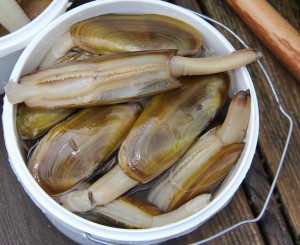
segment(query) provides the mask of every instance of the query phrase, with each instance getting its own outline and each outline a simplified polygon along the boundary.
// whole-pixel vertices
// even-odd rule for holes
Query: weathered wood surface
[[[300,214],[299,210],[300,198],[300,181],[299,177],[300,169],[299,160],[300,162],[299,119],[299,85],[295,80],[267,49],[256,38],[253,34],[240,20],[230,8],[222,1],[216,1],[200,1],[200,4],[204,6],[210,16],[226,24],[245,40],[250,46],[259,48],[263,51],[264,57],[262,61],[273,81],[284,106],[289,113],[293,116],[294,122],[294,130],[286,160],[278,181],[278,191],[284,212],[295,237],[299,237],[300,233]],[[273,94],[262,73],[256,65],[252,64],[249,68],[257,93],[260,111],[260,127],[259,146],[263,156],[266,160],[266,168],[271,177],[274,176],[284,146],[288,128],[288,122],[282,115],[278,109]],[[300,8],[298,1],[269,1],[298,31],[300,28],[299,18]],[[225,34],[232,43],[236,43],[231,37]]]
[[[263,51],[264,56],[261,60],[274,83],[279,96],[286,110],[294,117],[294,131],[285,161],[274,193],[268,208],[260,222],[242,226],[207,244],[295,244],[300,234],[300,179],[300,153],[299,109],[300,101],[299,84],[265,47],[261,44],[257,38],[227,5],[224,1],[214,0],[175,0],[170,2],[200,12],[220,21],[232,29],[252,47],[256,47]],[[190,234],[169,241],[164,244],[188,244],[196,242],[224,229],[239,221],[256,217],[261,209],[277,167],[284,146],[288,128],[288,121],[281,115],[271,90],[257,64],[252,64],[248,67],[254,83],[259,101],[260,115],[260,128],[259,143],[256,155],[251,168],[243,184],[229,204],[215,216]],[[0,232],[1,244],[75,244],[58,231],[30,199],[14,175],[9,165],[5,148],[3,137],[0,137],[0,159],[1,163],[0,180]],[[300,5],[298,0],[270,0],[269,2],[298,30],[300,29]],[[237,48],[241,48],[240,44],[224,30],[216,26],[230,41]]]

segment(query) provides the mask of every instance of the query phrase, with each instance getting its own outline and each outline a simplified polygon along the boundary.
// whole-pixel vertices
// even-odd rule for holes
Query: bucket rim
[[[55,18],[60,14],[66,10],[68,2],[68,0],[53,0],[41,14],[24,26],[19,29],[0,38],[0,58],[25,48],[34,37],[42,28],[46,26]]]

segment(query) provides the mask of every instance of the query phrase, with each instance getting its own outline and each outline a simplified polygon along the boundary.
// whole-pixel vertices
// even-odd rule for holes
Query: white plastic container
[[[7,82],[15,65],[17,61],[24,49],[29,43],[37,34],[41,30],[47,26],[51,21],[65,12],[68,5],[68,0],[53,0],[51,3],[42,13],[29,23],[16,31],[13,32],[0,38],[0,94],[5,93],[3,88]]]
[[[223,184],[214,198],[209,205],[197,213],[181,221],[164,226],[150,229],[132,230],[108,227],[94,223],[79,217],[60,206],[44,192],[31,176],[25,164],[23,153],[15,127],[15,121],[16,107],[10,104],[5,97],[4,106],[3,120],[5,141],[12,169],[28,194],[35,203],[45,214],[54,225],[68,237],[81,244],[97,244],[93,241],[104,244],[112,243],[125,244],[149,244],[161,242],[190,232],[198,227],[224,207],[231,199],[243,180],[251,164],[254,155],[258,137],[259,118],[256,94],[250,77],[245,67],[232,72],[231,95],[241,89],[249,89],[252,97],[250,122],[245,141],[245,146],[240,159]],[[229,53],[234,50],[228,41],[214,28],[206,22],[188,10],[162,1],[152,0],[147,1],[129,0],[103,0],[89,3],[64,14],[55,20],[36,37],[25,50],[18,61],[10,78],[17,82],[21,74],[34,70],[44,55],[54,42],[60,36],[73,24],[81,20],[94,16],[109,13],[153,13],[167,15],[178,18],[191,24],[202,33],[204,43],[208,44],[219,54]]]

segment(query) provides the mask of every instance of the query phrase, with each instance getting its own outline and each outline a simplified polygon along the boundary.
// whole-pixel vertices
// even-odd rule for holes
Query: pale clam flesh
[[[29,107],[51,108],[74,107],[103,104],[110,104],[128,101],[134,98],[139,98],[159,93],[179,87],[181,84],[176,78],[182,76],[188,76],[219,73],[240,67],[253,61],[260,57],[260,53],[257,50],[249,49],[234,52],[226,55],[201,58],[191,58],[179,56],[174,56],[174,51],[170,50],[132,52],[124,54],[95,58],[90,60],[79,61],[66,64],[57,65],[51,68],[34,72],[21,77],[20,84],[10,80],[5,87],[8,100],[12,103],[18,103],[25,102]]]

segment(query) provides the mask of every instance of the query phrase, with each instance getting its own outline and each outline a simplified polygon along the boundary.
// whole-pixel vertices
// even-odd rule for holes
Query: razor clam
[[[140,113],[141,109],[140,104],[123,104],[88,108],[84,109],[53,128],[41,141],[30,157],[28,167],[32,175],[39,185],[50,195],[56,195],[68,191],[87,178],[117,150]]]
[[[23,103],[18,106],[16,120],[16,124],[17,130],[20,136],[24,139],[31,139],[29,140],[35,139],[43,135],[49,131],[53,127],[57,124],[62,121],[73,113],[76,110],[72,108],[62,109],[54,109],[56,110],[48,109],[35,109],[28,107]]]
[[[105,54],[120,53],[136,51],[164,49],[174,49],[178,50],[177,55],[189,56],[194,54],[201,49],[202,39],[200,33],[192,26],[178,19],[162,15],[148,14],[140,15],[108,14],[90,18],[77,23],[71,26],[69,31],[58,40],[45,57],[40,67],[45,68],[52,64],[59,58],[63,56],[67,51],[76,46],[91,53],[100,54]]]
[[[211,130],[201,137],[172,168],[169,174],[160,182],[155,186],[150,189],[147,200],[149,201],[165,212],[171,211],[179,207],[196,196],[203,193],[211,193],[227,175],[237,161],[243,149],[244,145],[242,142],[248,126],[250,111],[250,95],[249,91],[240,91],[234,97],[231,103],[225,120],[222,125]]]
[[[85,61],[58,65],[51,68],[26,75],[22,77],[19,84],[13,81],[9,81],[5,87],[6,94],[9,101],[14,104],[24,102],[31,107],[57,108],[62,107],[74,107],[91,105],[96,104],[107,104],[123,102],[135,98],[140,98],[176,88],[182,85],[175,77],[217,73],[233,69],[249,63],[259,58],[260,54],[257,50],[249,49],[245,50],[237,51],[227,55],[217,57],[193,58],[174,56],[174,51],[167,50],[163,51],[147,51],[135,52],[111,56],[101,57]]]
[[[119,198],[104,206],[98,206],[92,210],[88,212],[88,215],[91,215],[103,217],[107,219],[111,222],[126,228],[146,228],[157,227],[173,223],[181,220],[199,211],[203,208],[210,202],[211,194],[203,194],[196,197],[175,210],[171,212],[167,213],[162,213],[155,207],[144,201],[134,198]]]
[[[120,148],[118,155],[119,164],[98,180],[93,185],[87,189],[68,193],[60,197],[59,201],[63,206],[72,211],[86,211],[91,209],[98,205],[104,205],[115,199],[127,191],[141,182],[144,183],[158,176],[165,170],[181,157],[194,140],[208,125],[221,108],[226,99],[229,87],[229,77],[227,73],[221,73],[212,75],[188,77],[182,79],[183,86],[177,90],[171,91],[154,96],[144,110],[137,120]]]
[[[154,98],[150,102],[136,122],[120,148],[118,156],[119,164],[126,174],[130,177],[142,183],[145,183],[157,176],[172,165],[183,154],[193,141],[209,124],[222,107],[227,97],[229,86],[229,78],[227,73],[203,76],[185,77],[180,79],[183,85],[183,89],[179,89],[166,93],[158,95]]]

